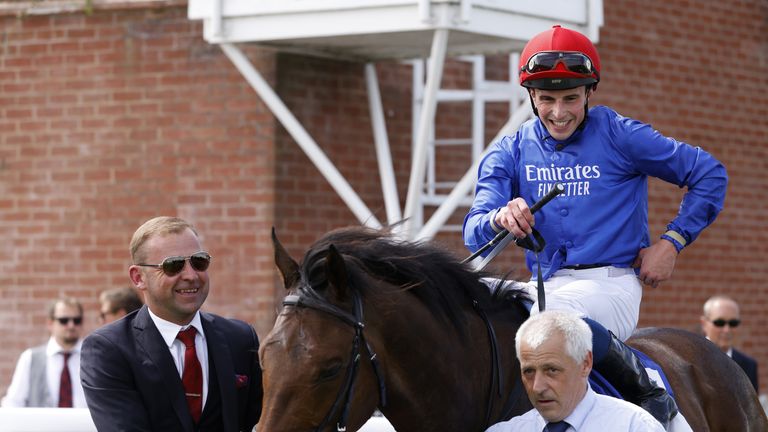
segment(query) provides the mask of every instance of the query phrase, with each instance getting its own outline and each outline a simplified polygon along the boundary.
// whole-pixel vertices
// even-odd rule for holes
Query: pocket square
[[[236,388],[242,388],[247,386],[249,382],[249,377],[246,375],[235,374],[235,380]]]

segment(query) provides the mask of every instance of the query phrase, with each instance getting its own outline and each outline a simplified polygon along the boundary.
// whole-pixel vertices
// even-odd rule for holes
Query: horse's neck
[[[416,302],[410,302],[408,306],[389,316],[373,322],[381,323],[382,342],[386,347],[386,377],[391,408],[382,410],[394,424],[414,425],[402,430],[436,431],[441,430],[480,430],[485,427],[486,411],[492,377],[491,348],[487,328],[476,312],[471,309],[466,310],[467,334],[461,334],[455,327],[441,319],[436,319],[432,313]],[[512,320],[503,319],[494,324],[503,374],[502,393],[506,396],[511,392],[515,382],[513,377],[520,374],[513,371],[514,357],[514,334],[517,328]],[[506,403],[497,396],[493,402],[493,412],[500,412]]]

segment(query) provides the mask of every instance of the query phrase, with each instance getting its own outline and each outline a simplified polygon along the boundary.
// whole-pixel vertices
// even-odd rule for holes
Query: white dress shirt
[[[5,396],[0,403],[1,407],[26,407],[30,390],[30,383],[32,348],[24,351],[19,358],[9,387]],[[61,374],[64,363],[64,358],[62,354],[65,350],[51,337],[46,346],[46,379],[50,396],[54,406],[58,405]],[[72,350],[67,364],[72,384],[73,402],[73,408],[87,408],[86,402],[80,379],[80,357],[82,341],[80,339]]]
[[[663,426],[647,412],[640,407],[626,401],[595,393],[589,386],[586,394],[576,407],[564,420],[571,425],[565,432],[605,432],[609,430],[613,432],[665,432]],[[515,417],[505,422],[498,423],[490,427],[486,432],[542,432],[547,423],[535,408],[522,415]]]
[[[195,336],[195,347],[198,359],[201,366],[203,378],[203,399],[202,406],[204,407],[206,403],[209,384],[209,370],[207,344],[201,321],[199,310],[195,315],[189,325],[183,326],[167,321],[157,316],[149,308],[148,310],[150,317],[157,328],[168,347],[177,369],[181,378],[184,367],[185,344],[176,338],[179,332],[185,330],[191,326],[195,328],[197,332]]]

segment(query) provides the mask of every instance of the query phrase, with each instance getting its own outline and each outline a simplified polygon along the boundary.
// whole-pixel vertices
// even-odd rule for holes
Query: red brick
[[[55,16],[0,17],[0,27],[6,29],[0,78],[0,176],[3,181],[0,216],[14,259],[0,253],[0,284],[11,318],[1,316],[0,394],[6,389],[18,354],[28,346],[45,340],[44,302],[59,295],[78,295],[88,305],[89,329],[95,327],[96,297],[103,288],[127,284],[128,242],[135,227],[156,214],[180,214],[198,225],[219,266],[211,271],[215,286],[208,304],[208,310],[252,321],[262,339],[271,326],[281,287],[272,262],[269,234],[272,225],[295,258],[326,230],[358,222],[321,175],[219,49],[203,41],[201,23],[187,20],[185,6],[149,10],[135,9]],[[664,134],[705,147],[724,161],[732,176],[725,210],[716,223],[679,256],[674,278],[656,290],[646,290],[639,324],[696,329],[701,304],[709,295],[728,291],[741,302],[744,319],[741,344],[763,364],[768,363],[768,296],[762,286],[768,277],[762,258],[768,251],[768,230],[764,225],[766,194],[768,107],[763,90],[768,82],[768,65],[758,54],[768,50],[763,0],[700,2],[685,0],[618,0],[604,3],[605,21],[598,46],[603,62],[603,80],[591,104],[608,104],[623,114],[650,123]],[[378,218],[384,216],[361,64],[282,54],[243,45],[244,50],[302,122]],[[387,61],[377,66],[401,201],[405,199],[410,170],[411,122],[410,66]],[[651,235],[656,238],[675,214],[681,191],[662,182],[650,182]],[[468,137],[468,106],[457,104],[440,104],[437,137]],[[465,152],[441,149],[442,179],[449,179],[466,172]],[[472,76],[465,63],[451,61],[442,81],[446,87],[463,88]],[[489,140],[508,116],[507,104],[494,104],[487,109]],[[507,79],[506,55],[488,59],[487,76],[492,79]],[[501,255],[500,272],[522,267],[522,255],[516,250]],[[439,240],[464,256],[458,232],[440,233]],[[81,259],[74,275],[60,264],[62,255]],[[459,209],[451,220],[458,224],[465,209]],[[768,383],[768,369],[762,368],[761,382]]]

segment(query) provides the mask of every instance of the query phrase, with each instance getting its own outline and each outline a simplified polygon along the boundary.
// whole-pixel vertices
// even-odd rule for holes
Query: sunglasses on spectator
[[[727,324],[729,327],[734,328],[738,327],[740,324],[740,320],[738,319],[724,320],[726,319],[716,319],[711,321],[712,324],[717,327],[723,327]]]
[[[542,52],[535,54],[529,58],[526,64],[521,70],[521,72],[535,73],[540,72],[554,70],[559,63],[562,63],[569,71],[585,75],[590,75],[595,72],[591,59],[584,54],[577,52],[564,52],[551,51],[547,52]]]
[[[138,266],[151,267],[163,270],[164,274],[170,277],[175,276],[182,271],[187,261],[189,261],[191,267],[195,270],[201,272],[206,271],[210,265],[211,257],[207,252],[202,251],[188,256],[174,256],[165,258],[161,264],[149,264],[143,263],[135,264]]]
[[[58,322],[58,323],[62,325],[66,325],[70,322],[71,322],[75,325],[81,325],[82,323],[83,318],[81,317],[55,317],[52,319]]]

